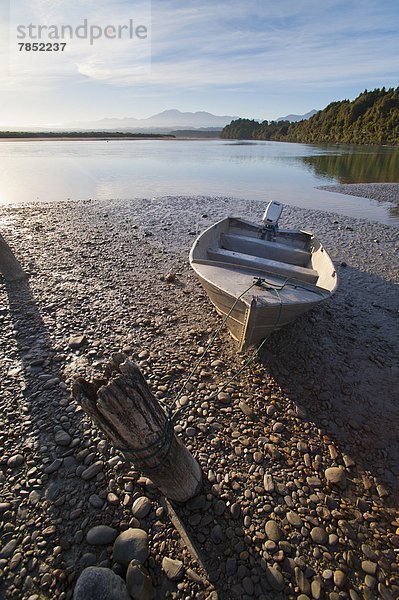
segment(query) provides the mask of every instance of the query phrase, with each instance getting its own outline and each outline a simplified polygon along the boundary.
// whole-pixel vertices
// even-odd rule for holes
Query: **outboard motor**
[[[271,239],[272,235],[276,233],[278,229],[278,221],[281,215],[283,208],[283,204],[276,201],[271,201],[267,206],[262,219],[262,239]]]

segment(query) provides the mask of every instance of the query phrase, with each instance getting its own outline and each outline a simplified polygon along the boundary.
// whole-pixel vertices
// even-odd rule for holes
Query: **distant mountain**
[[[297,122],[302,120],[306,120],[308,119],[318,112],[318,111],[314,109],[302,115],[292,114],[290,114],[286,116],[277,118],[276,120],[277,122],[282,121]]]
[[[173,129],[222,128],[229,123],[236,117],[232,116],[218,116],[205,111],[193,112],[182,112],[176,109],[167,110],[144,119],[138,119],[133,117],[117,118],[106,118],[95,121],[67,123],[62,129],[72,129],[76,130],[89,129],[101,130],[108,129],[124,131],[134,129],[135,131],[150,130],[148,129],[167,132]]]

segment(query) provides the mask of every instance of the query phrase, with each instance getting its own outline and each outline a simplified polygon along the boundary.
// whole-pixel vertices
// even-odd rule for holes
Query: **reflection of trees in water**
[[[395,218],[399,218],[399,201],[396,201],[398,202],[392,204],[392,208],[391,206],[388,210],[390,216]]]
[[[316,155],[299,157],[300,162],[319,177],[342,184],[367,183],[399,183],[399,152],[391,149],[380,148],[378,153],[355,152],[342,154]],[[374,200],[381,202],[390,202],[391,206],[387,207],[390,217],[399,218],[399,197],[381,198],[373,196]],[[361,191],[357,195],[350,190],[343,192],[352,195],[362,196]]]
[[[309,167],[310,166],[317,176],[337,180],[341,183],[348,183],[399,182],[399,152],[387,152],[389,151],[369,154],[363,153],[353,153],[334,155],[326,155],[306,156],[300,158]]]

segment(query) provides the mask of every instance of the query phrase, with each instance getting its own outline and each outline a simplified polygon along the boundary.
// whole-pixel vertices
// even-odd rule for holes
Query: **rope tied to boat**
[[[208,351],[216,337],[227,321],[237,304],[245,294],[255,287],[266,283],[268,287],[276,293],[279,304],[279,308],[276,321],[270,332],[262,341],[237,372],[217,390],[206,399],[210,402],[226,389],[232,382],[236,380],[243,371],[253,362],[263,346],[278,327],[279,327],[282,310],[282,299],[279,292],[285,287],[288,278],[283,282],[281,286],[277,286],[263,278],[255,277],[251,285],[238,296],[230,309],[223,319],[220,325],[209,341],[193,368],[184,382],[173,403],[176,406],[182,395],[189,381],[192,377]],[[184,411],[189,407],[193,407],[196,403],[189,403],[184,406],[178,407],[173,414],[173,421],[176,422]]]
[[[265,287],[274,291],[277,297],[279,305],[276,321],[270,332],[246,360],[239,370],[220,387],[208,397],[206,401],[212,401],[225,389],[240,376],[243,371],[252,363],[270,337],[279,326],[282,310],[282,300],[280,292],[289,283],[287,278],[279,287],[263,278],[255,277],[253,281],[236,299],[219,326],[209,340],[205,348],[184,381],[177,395],[170,406],[164,402],[160,401],[166,417],[165,426],[156,440],[144,447],[135,450],[119,447],[115,449],[124,455],[125,459],[139,469],[142,464],[142,460],[155,459],[159,457],[158,461],[150,468],[146,462],[145,467],[147,471],[155,470],[162,466],[167,457],[174,435],[174,426],[184,412],[189,408],[193,408],[197,402],[190,402],[183,406],[178,406],[179,401],[190,380],[198,368],[219,333],[243,296],[249,292],[255,287]]]

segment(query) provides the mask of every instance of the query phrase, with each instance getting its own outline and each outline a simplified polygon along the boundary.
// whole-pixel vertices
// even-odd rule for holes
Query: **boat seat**
[[[315,270],[291,264],[281,262],[238,252],[228,250],[220,248],[208,248],[207,254],[210,259],[232,264],[238,267],[249,267],[263,272],[275,274],[287,278],[294,278],[308,283],[315,284],[318,278],[318,274]]]
[[[258,238],[243,235],[227,233],[221,235],[221,247],[227,250],[238,252],[291,264],[299,266],[304,266],[309,263],[311,256],[310,252],[302,249],[291,247],[287,245],[272,241],[265,240]]]

